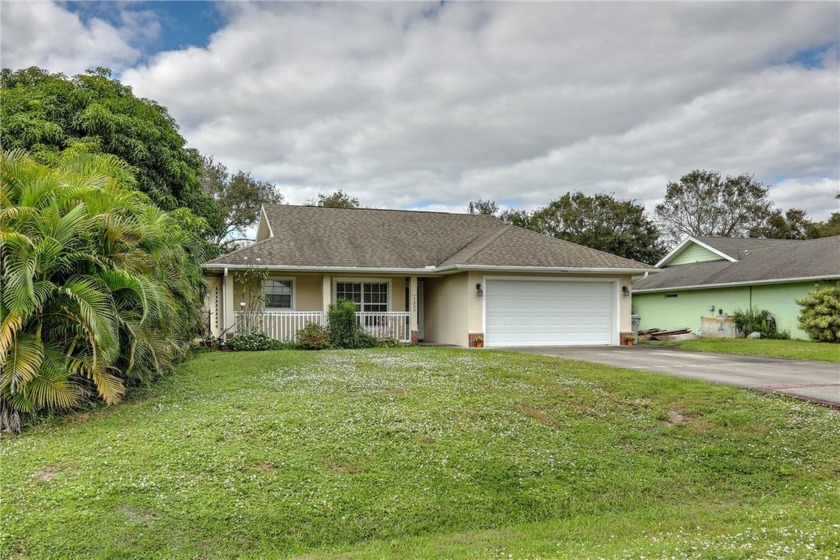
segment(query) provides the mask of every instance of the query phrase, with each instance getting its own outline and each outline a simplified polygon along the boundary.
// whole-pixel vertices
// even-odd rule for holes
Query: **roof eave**
[[[341,266],[310,266],[288,265],[261,265],[234,263],[225,264],[223,263],[203,264],[203,268],[208,271],[220,271],[226,268],[230,270],[242,270],[258,268],[270,271],[297,272],[332,272],[396,274],[427,274],[434,271],[434,268],[408,268],[386,267],[363,267]]]
[[[762,280],[709,284],[681,286],[676,286],[644,289],[634,288],[632,293],[639,294],[647,293],[670,292],[684,290],[695,290],[717,288],[775,284],[827,280],[840,279],[840,274],[835,275],[826,275],[803,277]]]
[[[558,273],[580,273],[603,274],[629,274],[656,273],[661,271],[655,268],[643,268],[577,267],[521,266],[503,265],[475,265],[454,264],[435,269],[439,274],[449,274],[464,271],[512,272],[535,272]]]
[[[230,270],[240,270],[260,268],[270,271],[298,272],[363,273],[422,275],[446,275],[466,271],[507,272],[537,272],[561,274],[568,273],[613,274],[637,274],[662,272],[658,269],[652,268],[641,269],[637,268],[579,267],[514,266],[496,265],[449,265],[441,267],[405,268],[384,267],[310,266],[282,265],[261,265],[228,263],[203,264],[203,268],[209,272],[220,272],[226,268]]]

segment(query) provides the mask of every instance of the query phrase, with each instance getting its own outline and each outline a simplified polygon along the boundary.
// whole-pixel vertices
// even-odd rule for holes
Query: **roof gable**
[[[728,255],[696,240],[692,238],[688,238],[674,251],[657,264],[661,267],[666,266],[671,266],[701,262],[716,261],[720,260],[731,261],[736,260]]]

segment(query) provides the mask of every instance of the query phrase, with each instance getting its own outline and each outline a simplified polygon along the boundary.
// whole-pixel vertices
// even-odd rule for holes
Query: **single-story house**
[[[651,266],[509,225],[492,216],[418,211],[331,208],[267,204],[261,209],[256,243],[209,261],[204,266],[208,292],[206,302],[210,330],[216,337],[259,328],[272,337],[290,341],[307,322],[325,323],[328,306],[341,297],[355,302],[362,325],[372,334],[413,342],[423,341],[458,346],[473,346],[477,337],[483,338],[485,346],[566,345],[619,345],[631,327],[631,277],[656,270]],[[265,308],[258,313],[249,313],[242,276],[246,270],[267,270],[264,286]]]
[[[731,315],[737,310],[766,309],[775,317],[778,330],[788,330],[793,338],[809,338],[798,326],[799,307],[794,300],[806,296],[820,280],[840,280],[840,236],[808,240],[750,239],[711,237],[688,237],[658,263],[661,272],[638,279],[633,284],[633,312],[641,317],[641,328],[679,329],[684,328],[699,329],[703,318]]]

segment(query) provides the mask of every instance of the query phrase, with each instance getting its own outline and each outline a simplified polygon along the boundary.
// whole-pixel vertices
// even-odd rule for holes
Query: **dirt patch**
[[[430,436],[424,435],[419,438],[419,441],[420,445],[426,446],[430,446],[436,444],[436,440]]]
[[[56,476],[61,469],[58,465],[50,465],[46,467],[37,471],[33,476],[33,480],[40,482],[46,482],[51,480],[56,477]]]
[[[125,505],[118,509],[119,513],[129,522],[139,525],[148,526],[154,523],[159,517],[156,513],[149,509]]]
[[[524,405],[521,410],[528,416],[546,426],[559,430],[564,429],[564,426],[547,415],[544,410],[528,405]]]
[[[364,471],[356,466],[340,462],[332,461],[325,461],[323,464],[323,469],[330,474],[349,475],[359,474]]]
[[[254,466],[255,469],[263,473],[272,474],[276,472],[276,467],[272,464],[264,461],[256,464]]]
[[[397,387],[393,387],[395,388],[390,388],[383,391],[385,393],[383,394],[392,395],[404,395],[408,392],[405,389]]]
[[[50,481],[56,477],[63,469],[63,467],[59,465],[49,465],[35,472],[32,477],[36,482],[46,482]]]
[[[669,409],[662,422],[667,426],[671,427],[683,425],[697,432],[707,432],[711,427],[710,423],[706,420],[702,418],[679,409]]]
[[[672,426],[684,423],[685,417],[679,410],[672,409],[667,412],[666,417],[665,424]]]

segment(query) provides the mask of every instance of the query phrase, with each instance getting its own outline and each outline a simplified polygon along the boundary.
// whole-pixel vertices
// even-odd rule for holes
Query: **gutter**
[[[605,274],[630,274],[651,273],[659,272],[659,269],[652,268],[648,269],[628,268],[594,268],[572,267],[551,267],[527,266],[483,265],[449,265],[435,269],[435,271],[441,274],[449,274],[464,271],[514,272],[535,272],[558,273],[582,273]]]

